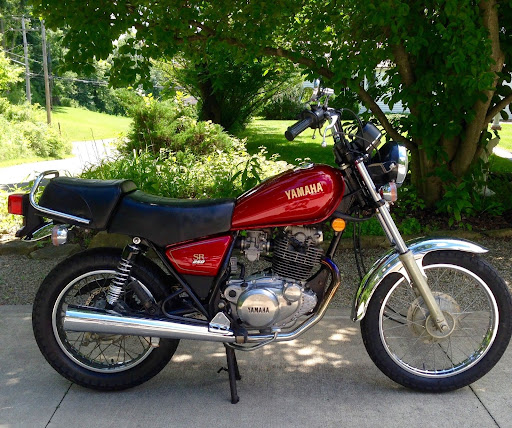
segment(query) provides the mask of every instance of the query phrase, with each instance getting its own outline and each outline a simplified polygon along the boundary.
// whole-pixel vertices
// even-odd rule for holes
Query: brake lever
[[[327,146],[326,139],[326,134],[328,130],[333,128],[335,124],[339,117],[338,115],[331,115],[331,121],[329,125],[325,127],[323,134],[323,139],[321,145],[322,147],[326,147]]]

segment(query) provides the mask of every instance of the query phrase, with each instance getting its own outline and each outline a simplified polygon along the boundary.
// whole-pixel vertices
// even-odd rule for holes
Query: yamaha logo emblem
[[[298,187],[290,190],[284,191],[289,201],[290,200],[306,196],[324,192],[322,185],[319,181],[310,185]]]
[[[268,307],[249,307],[247,308],[249,313],[270,313],[270,311]]]

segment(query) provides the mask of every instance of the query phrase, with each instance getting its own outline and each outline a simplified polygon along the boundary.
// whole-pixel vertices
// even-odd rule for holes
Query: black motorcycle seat
[[[108,231],[112,233],[118,233],[145,238],[160,247],[164,247],[171,244],[226,232],[230,230],[235,201],[234,199],[212,199],[196,200],[168,198],[156,196],[138,190],[125,196],[121,201],[112,219]]]
[[[105,180],[81,179],[66,177],[58,177],[51,180],[45,187],[39,202],[40,206],[64,213],[90,220],[89,225],[64,219],[57,215],[44,214],[44,217],[52,218],[65,223],[80,225],[92,229],[105,230],[116,207],[122,195],[132,192],[138,187],[130,180]]]

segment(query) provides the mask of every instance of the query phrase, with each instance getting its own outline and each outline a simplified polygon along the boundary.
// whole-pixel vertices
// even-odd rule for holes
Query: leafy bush
[[[36,106],[27,106],[29,105],[18,106],[10,104],[6,99],[0,97],[0,134],[2,137],[2,143],[0,146],[0,161],[19,158],[25,158],[37,156],[42,157],[62,158],[71,152],[71,145],[63,141],[55,130],[47,126],[44,120],[44,112]]]
[[[28,189],[15,189],[8,192],[0,189],[0,235],[5,234],[14,234],[22,225],[22,217],[20,216],[14,215],[7,213],[8,195],[11,193],[24,192]]]
[[[196,121],[195,113],[191,107],[184,106],[180,101],[166,101],[160,102],[150,97],[143,97],[144,102],[137,102],[130,112],[133,117],[133,121],[127,144],[120,149],[124,152],[130,154],[133,150],[140,151],[148,151],[158,156],[162,150],[174,152],[183,151],[189,151],[194,154],[204,154],[220,150],[229,150],[233,144],[233,140],[228,134],[224,133],[221,126],[211,122]]]
[[[287,91],[274,95],[266,104],[263,108],[260,113],[266,120],[295,120],[305,107],[301,100],[302,91],[301,84],[288,89]]]
[[[151,150],[141,150],[123,154],[116,159],[104,161],[100,165],[92,167],[82,174],[82,178],[97,178],[101,179],[124,178],[133,180],[141,190],[157,195],[178,198],[208,198],[231,197],[249,189],[262,180],[290,168],[286,162],[276,162],[275,158],[267,160],[263,149],[257,154],[251,155],[247,152],[243,143],[234,139],[234,146],[228,151],[215,150],[209,154],[197,154],[188,149],[178,152],[168,152],[163,150],[157,157]]]

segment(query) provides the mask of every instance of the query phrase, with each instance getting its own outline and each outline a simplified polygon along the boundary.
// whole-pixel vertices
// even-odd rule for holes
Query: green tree
[[[22,72],[22,69],[13,65],[5,56],[5,54],[0,48],[0,95],[5,91],[9,89],[12,85],[21,80],[20,76]]]
[[[290,62],[277,61],[266,58],[239,58],[233,48],[200,45],[196,49],[187,51],[160,66],[170,78],[170,84],[182,86],[199,101],[198,115],[200,120],[209,120],[222,126],[227,130],[232,131],[245,127],[254,113],[258,111],[276,92],[292,84],[294,75],[296,80],[297,72]]]
[[[123,48],[123,52],[131,55],[128,61],[118,63],[113,71],[129,79],[143,78],[149,75],[150,58],[171,57],[207,41],[236,47],[238,53],[256,58],[262,55],[286,58],[306,68],[311,74],[324,76],[338,91],[345,87],[352,89],[377,118],[391,138],[404,142],[411,151],[413,178],[421,197],[431,204],[440,198],[445,184],[466,179],[477,164],[489,138],[487,127],[492,117],[512,101],[512,93],[503,82],[510,82],[512,66],[512,5],[510,1],[488,0],[443,0],[439,1],[397,0],[328,0],[321,2],[310,0],[279,0],[273,1],[219,0],[214,2],[169,0],[157,2],[147,0],[105,3],[99,0],[80,2],[73,0],[33,0],[50,25],[70,27],[65,42],[70,48],[68,59],[89,67],[93,57],[106,58],[112,50],[113,43],[130,29],[136,29],[136,35]],[[391,124],[375,101],[384,94],[392,104],[400,101],[412,111],[409,116]],[[363,82],[384,61],[388,61],[387,79],[368,90]]]

